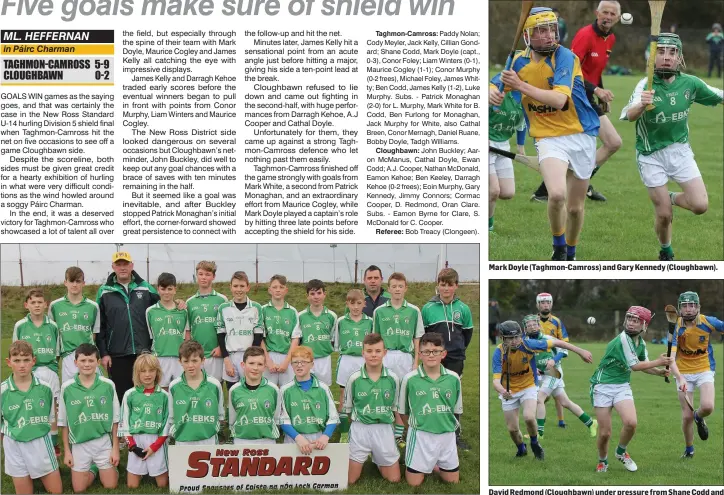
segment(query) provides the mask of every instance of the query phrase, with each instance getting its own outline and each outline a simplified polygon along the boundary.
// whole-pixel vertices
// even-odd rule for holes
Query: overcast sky
[[[379,265],[385,278],[394,271],[402,271],[410,281],[434,281],[437,272],[447,258],[449,265],[458,271],[462,281],[480,281],[480,253],[478,244],[340,244],[334,249],[327,244],[125,244],[120,248],[129,252],[134,260],[134,268],[143,277],[154,283],[159,274],[165,271],[173,273],[180,282],[191,282],[196,262],[203,260],[215,260],[218,266],[217,280],[228,280],[234,271],[243,270],[248,273],[251,281],[255,281],[255,261],[258,251],[259,267],[259,282],[265,282],[276,272],[285,275],[292,281],[305,281],[314,277],[326,281],[353,282],[356,255],[358,260],[358,279],[361,280],[361,273],[370,264]],[[0,284],[5,285],[20,285],[20,256],[25,286],[36,284],[61,283],[67,267],[77,265],[84,269],[87,284],[104,282],[111,270],[111,256],[116,250],[116,244],[4,244],[0,246]],[[147,268],[147,255],[150,261]]]

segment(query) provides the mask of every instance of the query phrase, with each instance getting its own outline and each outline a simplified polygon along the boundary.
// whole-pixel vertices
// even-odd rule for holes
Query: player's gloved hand
[[[645,90],[641,92],[641,104],[645,106],[652,104],[653,104],[653,97],[655,90],[651,89],[653,90],[649,91]]]
[[[504,97],[504,93],[500,92],[495,86],[489,86],[489,100],[491,105],[497,106],[501,105],[503,101]]]
[[[141,448],[137,445],[136,445],[130,449],[130,450],[140,458],[144,458],[146,454],[142,448]]]

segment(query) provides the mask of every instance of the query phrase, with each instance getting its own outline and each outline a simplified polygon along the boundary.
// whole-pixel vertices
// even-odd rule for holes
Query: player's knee
[[[395,483],[399,483],[401,480],[401,476],[399,472],[397,473],[391,474],[387,474],[383,476],[388,482]]]
[[[117,477],[115,480],[113,480],[105,482],[102,480],[101,481],[102,486],[107,489],[114,489],[117,487],[118,483]]]
[[[623,423],[623,427],[628,429],[635,430],[637,426],[637,419],[633,418],[627,418],[629,419],[625,419],[621,422]]]
[[[705,213],[708,209],[708,201],[705,200],[703,201],[699,199],[695,202],[691,204],[691,211],[696,215],[700,215]]]
[[[670,224],[672,220],[673,216],[671,211],[657,211],[656,216],[657,223],[660,225],[666,226]]]
[[[568,215],[574,217],[578,217],[582,216],[584,211],[584,207],[583,203],[577,204],[573,204],[569,203],[567,206],[567,211]]]
[[[500,195],[500,190],[499,186],[495,185],[495,186],[491,184],[490,186],[489,193],[489,200],[492,201],[496,201],[499,199]]]
[[[129,479],[127,481],[127,487],[130,489],[134,489],[138,488],[140,484],[140,480],[136,479],[133,480]],[[157,486],[162,486],[159,482],[159,485]]]
[[[603,145],[607,147],[611,154],[616,153],[622,146],[622,139],[616,132],[614,135],[608,138],[606,142],[605,141]]]
[[[157,487],[163,488],[168,486],[168,481],[169,483],[168,477],[160,477],[156,478]]]
[[[561,189],[562,190],[551,190],[549,187],[548,192],[548,203],[561,203],[565,202],[566,198],[565,191]]]
[[[699,414],[702,416],[708,416],[712,414],[714,410],[714,405],[711,403],[701,403],[700,406],[699,410]]]
[[[501,190],[499,194],[499,199],[504,200],[509,200],[513,198],[515,194],[515,190],[509,191],[503,191]]]

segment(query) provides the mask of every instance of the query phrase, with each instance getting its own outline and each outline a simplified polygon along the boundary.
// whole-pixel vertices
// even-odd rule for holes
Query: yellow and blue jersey
[[[541,319],[540,323],[542,331],[544,334],[569,343],[569,338],[566,327],[560,319],[561,318],[552,315],[545,321]]]
[[[511,67],[518,75],[521,80],[533,86],[546,90],[552,90],[566,95],[569,99],[560,111],[522,93],[521,101],[530,135],[535,138],[557,137],[583,133],[597,137],[600,124],[599,119],[592,107],[585,92],[584,81],[579,58],[567,48],[559,46],[554,53],[537,62],[533,60],[530,48],[516,54]],[[499,75],[493,81],[499,81]],[[506,86],[506,91],[511,90]]]
[[[537,385],[538,383],[538,373],[535,358],[535,353],[550,351],[554,348],[552,340],[548,339],[534,340],[536,339],[524,339],[519,348],[511,349],[507,354],[503,349],[502,344],[498,344],[494,352],[492,361],[493,379],[501,379],[503,375],[510,374],[510,392],[515,393]],[[505,386],[508,383],[501,383]]]
[[[676,362],[680,372],[687,374],[700,373],[708,371],[715,371],[715,362],[713,349],[711,343],[711,333],[716,331],[724,334],[724,322],[714,317],[699,314],[695,322],[696,326],[687,328],[681,317],[677,321],[671,348],[676,351]]]

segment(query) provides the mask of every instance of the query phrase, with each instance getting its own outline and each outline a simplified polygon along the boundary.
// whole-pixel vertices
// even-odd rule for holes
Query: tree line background
[[[644,306],[655,314],[647,334],[647,340],[663,338],[667,332],[667,322],[663,308],[668,304],[677,304],[679,294],[690,290],[699,293],[701,304],[701,313],[724,320],[724,281],[718,280],[491,280],[489,286],[489,297],[498,301],[501,321],[512,319],[520,322],[525,314],[537,313],[535,298],[538,293],[547,292],[553,296],[553,314],[561,318],[573,340],[608,341],[621,331],[625,312],[632,305]],[[587,320],[591,315],[597,320],[595,325],[588,325]],[[719,341],[718,335],[712,341]]]
[[[714,22],[724,22],[724,2],[708,0],[686,1],[677,0],[667,2],[661,26],[661,32],[668,32],[672,23],[677,25],[676,33],[681,37],[683,43],[687,72],[699,75],[708,68],[709,46],[704,41]],[[634,16],[633,25],[618,24],[612,29],[616,36],[616,44],[608,64],[625,66],[636,72],[645,72],[645,61],[644,56],[650,33],[651,18],[648,1],[621,1],[622,13],[629,12]],[[504,64],[507,58],[521,11],[521,2],[510,0],[491,0],[489,4],[489,20],[490,60],[491,64]],[[595,12],[600,0],[558,1],[536,2],[535,6],[555,7],[568,26],[568,40],[563,45],[570,48],[571,41],[579,29],[595,20]],[[519,50],[525,46],[522,38],[518,46]]]

